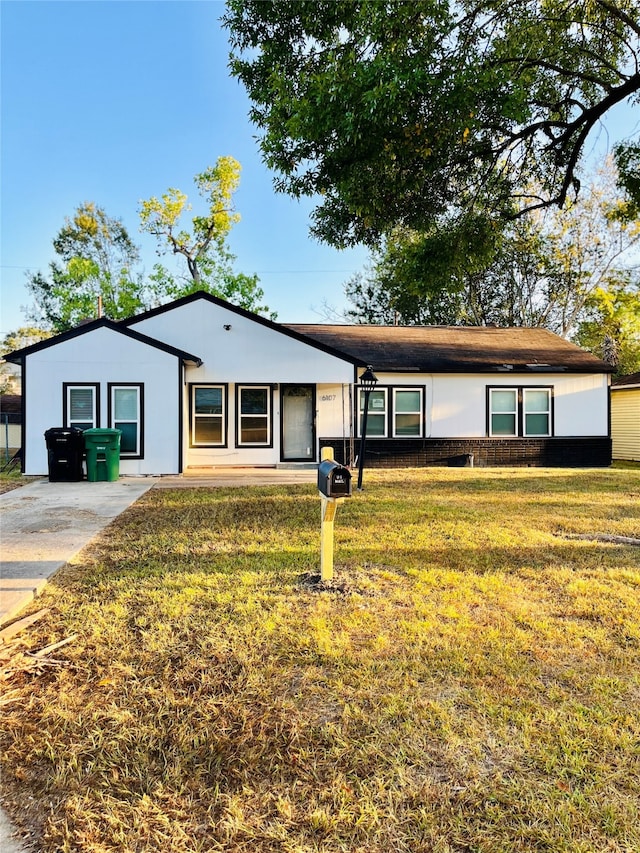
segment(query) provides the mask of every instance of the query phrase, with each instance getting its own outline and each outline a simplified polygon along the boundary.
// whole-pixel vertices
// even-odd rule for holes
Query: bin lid
[[[83,430],[76,427],[54,427],[46,430],[44,434],[45,437],[54,436],[64,435],[68,436],[72,435],[77,436],[83,434]]]
[[[91,428],[84,431],[84,439],[86,447],[92,447],[98,445],[107,445],[112,448],[119,447],[122,433],[120,429],[100,428]]]

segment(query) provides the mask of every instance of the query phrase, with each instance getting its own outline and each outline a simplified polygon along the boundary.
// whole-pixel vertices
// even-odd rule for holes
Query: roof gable
[[[8,354],[4,358],[8,361],[20,364],[25,357],[73,339],[95,331],[104,328],[175,356],[182,360],[200,365],[202,361],[199,357],[128,328],[106,318],[100,318],[53,337]]]
[[[361,366],[366,363],[351,354],[313,336],[308,336],[297,331],[295,326],[287,324],[281,324],[230,303],[205,291],[198,291],[133,317],[120,321],[119,325],[130,328],[151,318],[174,311],[184,306],[201,300],[269,329],[278,334],[282,335],[344,361]]]

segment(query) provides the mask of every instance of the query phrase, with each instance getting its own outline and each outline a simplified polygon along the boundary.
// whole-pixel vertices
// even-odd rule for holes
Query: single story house
[[[616,378],[611,384],[611,421],[612,451],[613,459],[617,460],[640,461],[640,372]]]
[[[323,446],[333,446],[338,459],[349,465],[356,463],[365,398],[359,379],[368,364],[379,379],[369,397],[366,464],[380,466],[456,465],[473,460],[476,465],[607,466],[611,460],[609,425],[609,365],[543,329],[476,327],[400,327],[278,324],[200,291],[121,322],[99,319],[6,356],[22,366],[24,419],[22,440],[24,473],[45,475],[48,464],[44,433],[49,427],[110,427],[122,430],[120,473],[127,475],[177,474],[215,466],[291,466],[317,463]]]

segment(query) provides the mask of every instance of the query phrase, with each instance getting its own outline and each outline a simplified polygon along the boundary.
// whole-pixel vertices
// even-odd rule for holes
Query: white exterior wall
[[[180,361],[177,357],[106,328],[100,328],[27,356],[26,377],[26,420],[28,432],[26,443],[25,474],[48,474],[48,462],[44,432],[50,428],[63,426],[63,383],[100,383],[100,427],[108,427],[108,383],[142,383],[144,387],[143,427],[145,431],[143,459],[120,459],[120,473],[125,475],[171,473],[179,472]]]
[[[378,386],[419,386],[425,389],[425,436],[432,438],[481,438],[487,436],[487,386],[523,387],[540,386],[553,388],[554,405],[554,436],[608,436],[608,376],[604,374],[572,374],[531,372],[526,374],[505,373],[477,374],[378,374]]]
[[[226,384],[228,392],[227,403],[227,447],[213,448],[194,448],[190,446],[188,387],[183,399],[184,431],[183,450],[186,467],[221,465],[275,465],[281,461],[280,388],[282,384],[316,385],[316,439],[335,430],[342,435],[345,411],[349,426],[348,385],[353,382],[354,369],[352,364],[227,309],[204,300],[199,300],[143,320],[132,327],[138,331],[196,355],[204,361],[200,367],[189,366],[186,371],[186,384]],[[236,388],[237,384],[267,384],[274,385],[272,420],[272,447],[236,447]],[[343,409],[343,384],[347,401]]]
[[[226,423],[228,440],[226,447],[189,447],[189,430],[188,393],[185,399],[185,433],[184,437],[185,467],[234,466],[272,466],[281,462],[281,427],[280,384],[274,389],[273,396],[272,428],[273,432],[273,447],[237,447],[235,443],[237,418],[236,405],[236,383],[228,385],[227,414]],[[318,460],[317,444],[319,438],[329,436],[341,436],[348,440],[351,427],[351,387],[347,384],[316,384],[315,409],[316,445],[313,459]],[[195,371],[188,371],[188,382],[191,378]],[[202,381],[198,378],[195,383],[199,385]],[[314,384],[312,381],[299,384]]]
[[[131,326],[137,331],[198,356],[204,361],[201,368],[190,368],[188,381],[204,382],[255,383],[287,383],[312,384],[352,382],[354,373],[352,364],[268,327],[205,300],[198,300],[143,320]]]

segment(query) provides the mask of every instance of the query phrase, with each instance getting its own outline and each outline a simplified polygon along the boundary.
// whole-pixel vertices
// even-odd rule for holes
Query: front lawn
[[[173,851],[253,851],[257,853],[521,853],[631,853],[640,849],[640,548],[625,541],[640,538],[640,470],[424,469],[365,473],[365,490],[339,507],[335,528],[336,581],[327,588],[317,586],[320,504],[315,487],[152,490],[119,518],[94,546],[58,575],[32,609],[50,608],[15,644],[4,666],[5,695],[1,738],[3,794],[10,808],[35,822],[42,851]],[[72,641],[36,659],[26,654],[68,638]]]

